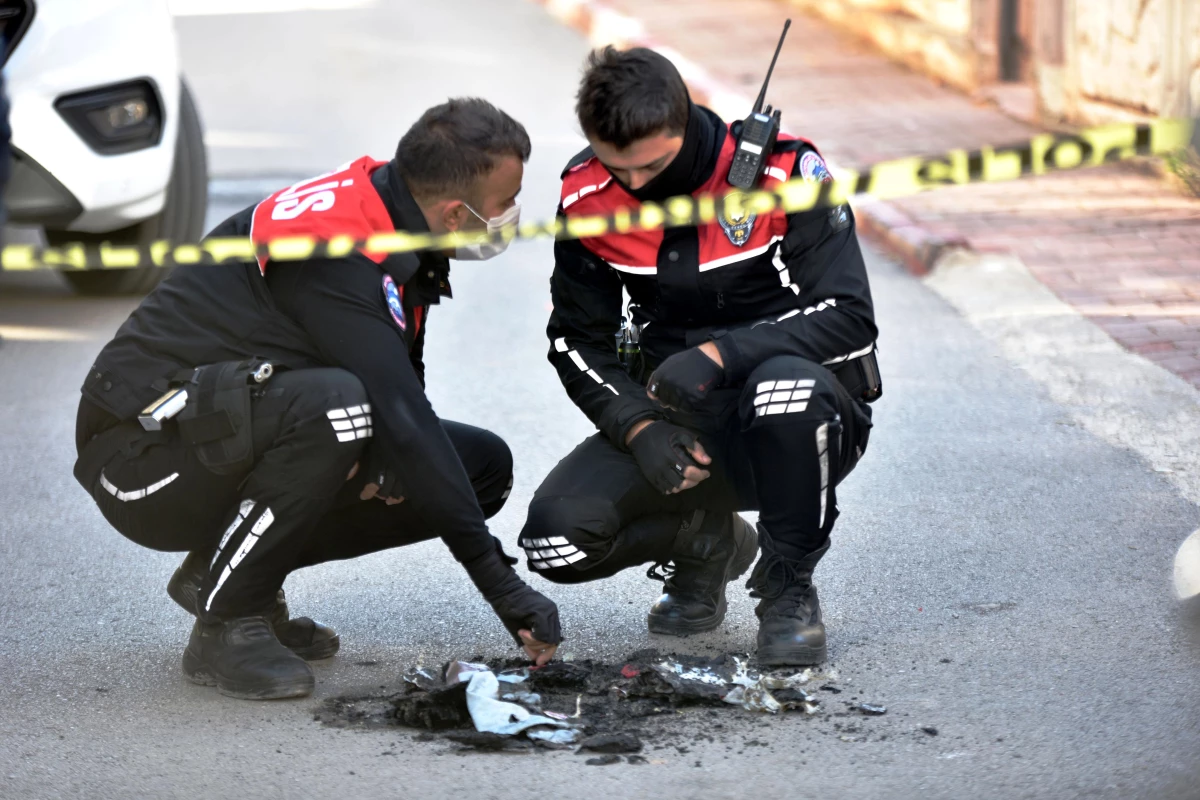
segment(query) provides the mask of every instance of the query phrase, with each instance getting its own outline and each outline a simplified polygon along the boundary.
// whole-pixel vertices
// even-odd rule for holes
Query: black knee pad
[[[289,396],[289,407],[296,416],[320,416],[333,409],[359,406],[368,403],[367,392],[360,379],[349,371],[338,368],[315,368],[279,373],[267,386],[268,391],[279,389]]]
[[[795,356],[780,356],[768,360],[757,366],[748,378],[739,403],[739,411],[745,428],[802,423],[809,426],[837,418],[839,405],[835,378],[831,372],[817,363]]]
[[[318,368],[283,372],[277,375],[266,385],[266,402],[270,408],[278,407],[284,425],[294,425],[323,420],[321,426],[338,434],[333,441],[345,443],[370,438],[372,434],[371,409],[365,388],[360,380],[348,371],[336,368]],[[280,395],[282,400],[273,400]]]
[[[596,498],[576,497],[545,497],[534,499],[530,505],[527,520],[517,543],[525,550],[529,569],[554,582],[567,583],[586,580],[586,571],[596,562],[604,558],[610,551],[617,533],[618,517],[611,502]]]
[[[373,425],[372,412],[365,388],[360,380],[349,371],[333,368],[308,371],[307,381],[297,389],[297,395],[291,404],[292,412],[302,419],[308,417],[322,419],[318,426],[328,426],[334,436],[330,443],[339,445],[364,444],[373,436]]]
[[[775,536],[795,546],[806,543],[816,546],[827,536],[838,514],[835,488],[843,462],[839,388],[832,373],[816,363],[796,357],[780,357],[767,360],[753,371],[740,400],[740,412],[745,432],[745,441],[753,466],[761,506],[760,521]]]
[[[261,453],[274,446],[277,440],[304,442],[305,459],[313,459],[325,466],[330,480],[345,480],[346,473],[359,458],[373,435],[371,408],[365,388],[358,378],[346,370],[330,368],[280,372],[265,386],[265,392],[255,403],[255,448]]]

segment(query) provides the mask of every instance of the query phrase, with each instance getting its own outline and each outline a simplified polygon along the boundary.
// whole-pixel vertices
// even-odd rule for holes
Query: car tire
[[[208,178],[206,153],[200,116],[188,86],[182,82],[179,108],[180,122],[171,177],[162,211],[154,217],[124,229],[101,234],[85,234],[67,231],[47,232],[47,240],[53,245],[71,241],[83,241],[89,245],[89,259],[98,251],[92,249],[105,241],[117,245],[146,244],[161,239],[183,242],[196,241],[202,236],[207,207]],[[128,269],[75,271],[62,273],[66,280],[80,294],[97,296],[139,294],[147,293],[164,278],[170,270],[152,265]]]

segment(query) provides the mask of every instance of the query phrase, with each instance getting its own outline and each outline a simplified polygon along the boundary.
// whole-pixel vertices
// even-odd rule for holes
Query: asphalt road
[[[428,798],[829,796],[836,797],[1200,797],[1200,647],[1196,609],[1176,606],[1168,589],[1173,548],[1200,522],[1200,512],[1143,461],[1092,436],[933,292],[882,257],[870,255],[885,383],[869,454],[839,492],[842,513],[833,549],[818,572],[836,667],[852,693],[890,709],[847,735],[833,716],[759,718],[731,709],[710,739],[654,753],[652,765],[589,767],[575,754],[455,757],[444,743],[419,743],[405,733],[330,730],[312,721],[314,701],[345,691],[388,685],[407,664],[510,652],[510,641],[438,542],[300,572],[287,583],[292,607],[338,626],[342,654],[317,668],[318,690],[313,700],[268,704],[237,702],[185,682],[177,667],[190,622],[163,592],[178,556],[141,551],[109,529],[71,477],[76,390],[93,355],[132,307],[130,300],[81,300],[48,276],[0,280],[0,324],[27,327],[29,339],[0,345],[0,624],[0,797],[424,797]],[[580,145],[570,109],[585,42],[521,0],[342,1],[339,9],[180,17],[184,65],[208,125],[215,193],[213,222],[251,200],[257,186],[321,170],[367,152],[387,158],[401,132],[425,107],[453,94],[485,95],[525,122],[535,143],[523,198],[529,217],[553,213],[559,168]],[[492,263],[454,267],[455,299],[431,316],[428,349],[430,395],[440,415],[492,428],[506,437],[517,457],[517,488],[493,528],[512,548],[534,486],[590,427],[564,396],[544,356],[550,248],[523,244]],[[705,653],[751,650],[755,629],[750,601],[737,590],[722,630],[682,644],[646,634],[643,613],[658,589],[634,570],[604,584],[563,588],[530,578],[560,602],[572,657],[615,659],[646,646]],[[246,13],[266,0],[219,4]]]

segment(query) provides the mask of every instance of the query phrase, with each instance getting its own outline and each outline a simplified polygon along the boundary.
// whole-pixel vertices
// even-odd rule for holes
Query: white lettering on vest
[[[272,220],[291,220],[310,210],[315,212],[326,211],[333,207],[336,201],[336,194],[332,190],[353,185],[353,179],[327,181],[315,186],[310,185],[338,173],[328,173],[293,185],[277,196],[271,214]]]

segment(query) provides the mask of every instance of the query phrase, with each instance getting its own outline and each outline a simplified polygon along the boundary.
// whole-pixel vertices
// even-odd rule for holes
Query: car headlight
[[[61,96],[55,103],[55,108],[82,139],[96,152],[103,155],[121,154],[157,145],[161,139],[163,128],[162,106],[153,82],[148,79],[140,79]]]

